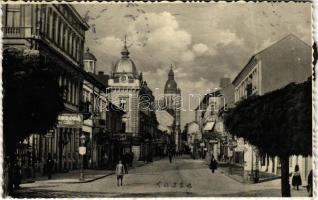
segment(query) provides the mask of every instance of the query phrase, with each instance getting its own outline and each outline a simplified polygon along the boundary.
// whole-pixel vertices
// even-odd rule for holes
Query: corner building
[[[152,91],[147,87],[147,83],[142,79],[142,73],[138,74],[136,66],[132,59],[130,59],[128,50],[126,44],[121,52],[121,57],[113,67],[108,83],[108,91],[107,91],[109,99],[115,106],[117,106],[125,112],[122,119],[122,130],[118,137],[120,137],[122,142],[120,149],[121,156],[127,152],[133,151],[135,161],[136,160],[141,160],[145,159],[146,155],[149,151],[145,152],[145,138],[151,138],[155,133],[153,132],[157,130],[155,115],[151,115],[146,118],[142,117],[145,110],[140,111],[141,102],[144,96],[149,96],[149,105],[153,105],[154,97],[153,99]],[[143,124],[147,124],[147,129],[144,128]]]

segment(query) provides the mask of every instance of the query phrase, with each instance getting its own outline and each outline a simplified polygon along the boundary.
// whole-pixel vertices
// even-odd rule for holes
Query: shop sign
[[[67,128],[81,128],[83,123],[83,118],[82,114],[60,114],[58,117],[58,127]]]

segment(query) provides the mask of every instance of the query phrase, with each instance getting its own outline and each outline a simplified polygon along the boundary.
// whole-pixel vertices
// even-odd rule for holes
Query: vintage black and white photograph
[[[313,38],[313,6],[311,2],[162,2],[137,2],[126,2],[21,3],[6,2],[1,4],[2,56],[2,196],[17,198],[97,198],[122,197],[128,198],[149,197],[295,197],[310,198],[314,197],[313,136],[313,84],[315,79],[314,68],[316,53],[316,44]]]

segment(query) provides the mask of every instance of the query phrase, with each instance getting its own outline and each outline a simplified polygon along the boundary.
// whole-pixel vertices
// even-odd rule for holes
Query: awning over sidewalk
[[[204,127],[203,130],[204,131],[209,131],[213,130],[213,129],[215,122],[207,122]]]

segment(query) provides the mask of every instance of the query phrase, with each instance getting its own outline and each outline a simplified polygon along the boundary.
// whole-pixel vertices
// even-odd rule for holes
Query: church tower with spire
[[[164,90],[164,101],[165,109],[174,117],[173,130],[173,138],[172,138],[175,145],[175,149],[177,152],[181,150],[181,130],[180,126],[181,102],[181,91],[178,87],[176,82],[174,76],[173,66],[171,64],[170,69],[168,75],[168,79],[166,82]]]

